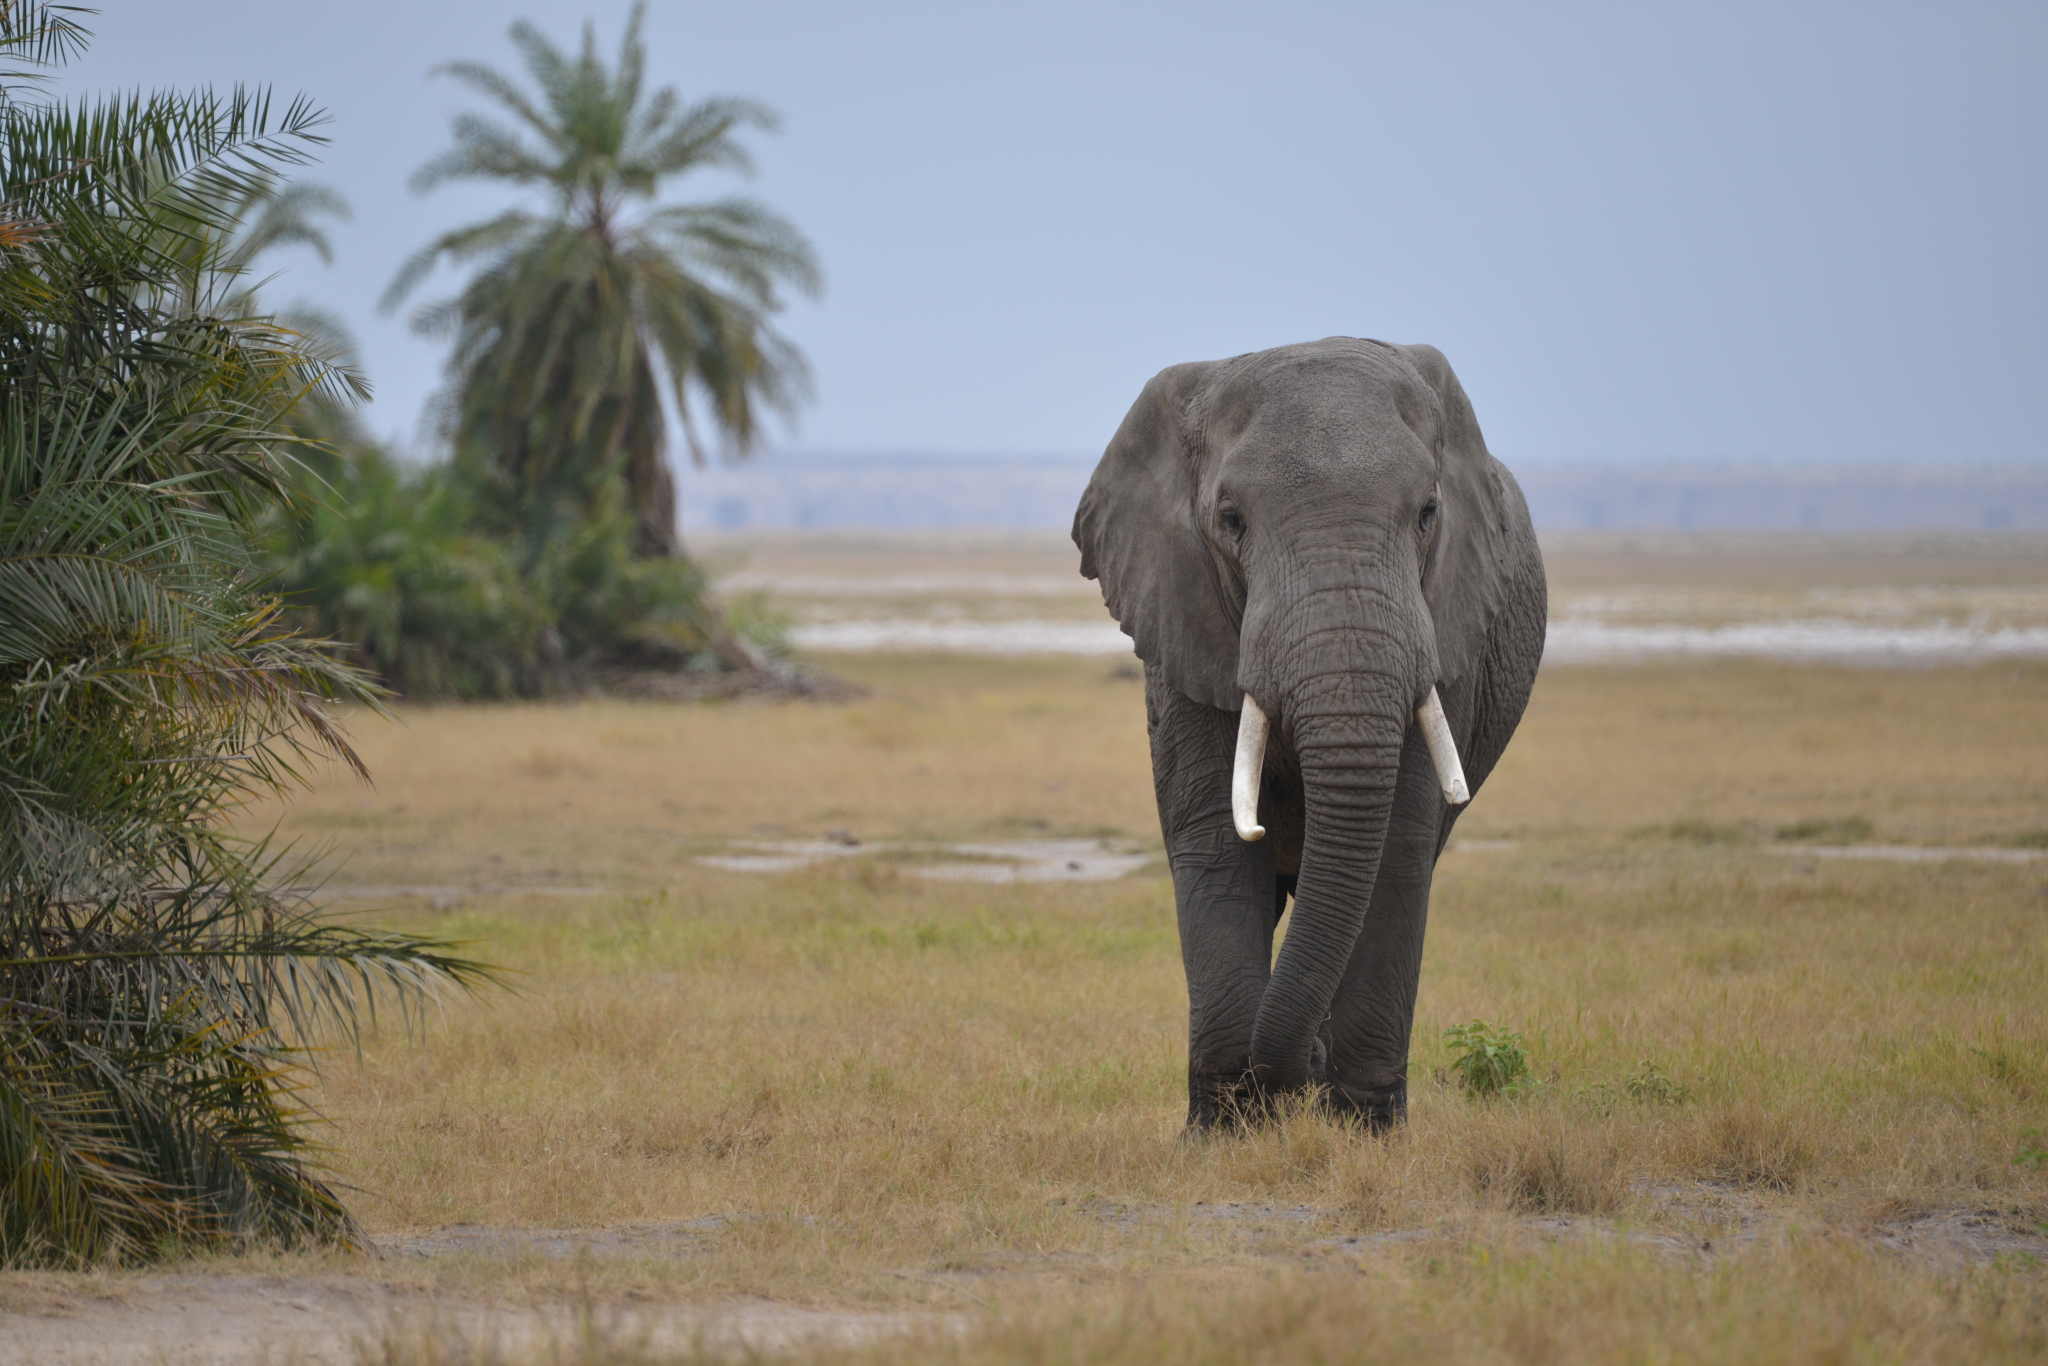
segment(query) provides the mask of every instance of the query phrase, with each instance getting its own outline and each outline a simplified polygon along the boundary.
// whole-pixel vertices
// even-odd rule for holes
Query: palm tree
[[[437,983],[474,983],[486,974],[436,941],[326,923],[278,879],[278,862],[223,828],[247,796],[284,789],[319,755],[357,762],[326,708],[337,700],[376,704],[377,689],[324,645],[280,628],[278,603],[255,584],[245,547],[257,516],[292,492],[283,417],[309,394],[344,394],[360,382],[305,349],[296,333],[235,305],[234,208],[318,145],[318,111],[301,101],[276,110],[265,93],[130,96],[69,106],[18,99],[5,90],[75,50],[83,35],[55,6],[0,0],[0,56],[30,69],[0,72],[0,1261],[78,1264],[190,1242],[350,1240],[355,1226],[318,1168],[302,1096],[307,1047],[318,1034],[353,1031],[366,996],[415,1002]]]
[[[784,217],[744,196],[677,205],[656,201],[664,182],[702,169],[753,170],[752,158],[734,135],[744,127],[775,128],[772,111],[747,99],[715,98],[684,106],[672,88],[644,89],[643,6],[635,6],[614,67],[602,60],[589,25],[579,55],[564,53],[524,20],[510,30],[539,96],[489,66],[464,61],[439,68],[508,110],[512,125],[467,113],[453,121],[454,146],[422,167],[412,180],[419,192],[462,178],[494,180],[545,191],[546,211],[517,209],[443,235],[407,262],[385,297],[393,307],[441,260],[479,268],[459,295],[421,310],[414,325],[425,334],[454,338],[445,415],[460,466],[496,490],[510,526],[526,538],[528,562],[603,503],[607,486],[621,483],[642,556],[676,556],[675,490],[665,462],[665,400],[675,405],[694,462],[706,458],[691,421],[691,399],[700,396],[733,455],[746,455],[759,440],[762,409],[791,409],[808,388],[801,354],[768,326],[784,283],[814,295],[821,279],[811,247]]]

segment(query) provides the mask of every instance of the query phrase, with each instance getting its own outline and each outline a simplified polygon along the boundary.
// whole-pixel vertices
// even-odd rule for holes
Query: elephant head
[[[1196,704],[1241,715],[1239,770],[1298,775],[1300,802],[1294,919],[1258,1006],[1249,1059],[1253,1077],[1267,1090],[1295,1089],[1310,1080],[1315,1044],[1368,912],[1395,808],[1400,760],[1416,716],[1442,693],[1454,712],[1431,749],[1448,796],[1456,751],[1474,728],[1472,698],[1527,518],[1518,492],[1486,450],[1471,406],[1444,357],[1432,347],[1336,337],[1223,360],[1170,367],[1149,382],[1111,442],[1078,508],[1074,529],[1083,564],[1154,677]],[[1271,717],[1273,757],[1254,752],[1264,717]]]

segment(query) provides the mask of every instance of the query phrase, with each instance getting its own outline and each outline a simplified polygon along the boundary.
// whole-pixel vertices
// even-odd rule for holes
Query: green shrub
[[[1664,1073],[1655,1061],[1644,1059],[1637,1072],[1618,1081],[1601,1080],[1572,1094],[1602,1116],[1611,1115],[1621,1104],[1677,1106],[1687,1103],[1692,1097],[1691,1088]]]
[[[583,519],[569,523],[540,546],[526,581],[559,637],[559,661],[572,669],[600,666],[675,668],[695,663],[700,668],[719,670],[744,663],[727,657],[724,624],[709,596],[709,584],[698,564],[685,558],[637,554],[638,523],[625,504],[623,485],[615,483]]]
[[[366,681],[316,643],[279,628],[276,603],[251,589],[236,551],[224,456],[260,475],[262,450],[245,445],[240,415],[162,414],[147,385],[68,396],[17,387],[0,434],[0,1103],[0,1262],[76,1264],[176,1244],[254,1238],[288,1243],[352,1239],[353,1225],[334,1192],[315,1175],[301,1076],[316,1032],[351,1030],[364,991],[418,995],[433,978],[476,981],[480,971],[432,940],[336,926],[318,919],[301,897],[275,891],[293,871],[222,833],[227,816],[253,795],[281,791],[315,753],[354,759],[322,708],[330,700],[375,701]]]
[[[344,456],[316,460],[319,479],[304,479],[295,507],[272,516],[260,540],[269,583],[283,594],[308,632],[350,643],[355,660],[399,692],[422,699],[514,697],[536,691],[547,613],[515,571],[504,545],[469,532],[470,510],[461,488],[440,469],[405,469],[374,447],[351,447]]]
[[[1478,1096],[1498,1095],[1527,1080],[1529,1073],[1524,1037],[1518,1033],[1476,1019],[1468,1023],[1449,1027],[1443,1031],[1443,1037],[1453,1051],[1452,1069],[1468,1093]]]
[[[1631,1100],[1639,1103],[1671,1105],[1684,1104],[1691,1096],[1690,1088],[1665,1074],[1653,1060],[1645,1059],[1639,1065],[1640,1071],[1622,1080],[1621,1091]]]
[[[538,543],[500,537],[484,531],[467,478],[451,465],[407,468],[371,445],[350,444],[309,457],[295,508],[272,516],[260,541],[268,580],[291,604],[305,630],[351,643],[355,660],[399,693],[421,700],[532,697],[579,691],[597,669],[722,670],[750,667],[756,660],[735,637],[775,655],[784,647],[774,618],[756,606],[730,624],[711,598],[707,578],[692,560],[636,554],[636,524],[616,495],[599,500],[590,516],[565,520]]]

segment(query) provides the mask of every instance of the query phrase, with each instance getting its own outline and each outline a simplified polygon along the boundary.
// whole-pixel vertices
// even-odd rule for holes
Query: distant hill
[[[2048,463],[1962,466],[1667,464],[1510,464],[1530,501],[1533,519],[1545,531],[1733,531],[2048,530]],[[899,454],[860,455],[770,454],[746,466],[684,473],[681,488],[684,526],[687,530],[916,529],[1065,529],[1096,461],[1094,456],[994,458]]]

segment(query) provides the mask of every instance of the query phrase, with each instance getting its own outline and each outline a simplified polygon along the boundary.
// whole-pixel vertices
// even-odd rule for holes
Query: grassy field
[[[687,1360],[733,1348],[812,1359],[1049,1362],[1436,1360],[1527,1362],[2044,1360],[2048,1344],[2048,864],[2048,686],[2048,664],[1863,671],[1734,661],[1545,669],[1525,724],[1440,865],[1414,1045],[1412,1123],[1374,1139],[1300,1112],[1255,1133],[1191,1142],[1182,1137],[1185,996],[1151,797],[1140,687],[1126,661],[870,654],[830,661],[864,696],[841,703],[406,708],[395,722],[352,719],[376,787],[330,772],[290,807],[250,809],[242,823],[320,855],[341,912],[456,936],[511,971],[512,991],[448,1000],[410,1037],[395,1027],[323,1064],[334,1168],[386,1257],[247,1256],[157,1274],[0,1275],[0,1362],[44,1360],[96,1323],[127,1323],[112,1361],[191,1305],[229,1325],[241,1360],[516,1363]],[[1562,595],[1634,588],[1757,595],[1958,585],[2039,606],[2044,557],[1950,546],[1638,548],[1591,541],[1549,549]],[[1098,611],[1052,595],[1071,549],[1045,544],[769,546],[761,577],[809,585],[811,610],[1019,616]],[[1153,859],[1116,881],[996,884],[927,879],[931,846],[1047,837],[1095,839]],[[1534,1081],[1507,1099],[1473,1099],[1455,1085],[1443,1029],[1477,1017],[1525,1035]],[[833,832],[846,856],[777,876],[724,871],[698,861],[752,842],[818,840]],[[294,1295],[340,1325],[390,1321],[387,1337],[312,1339],[275,1305]],[[934,602],[930,585],[964,569],[973,603]],[[1912,862],[1843,855],[1906,847],[1950,851]]]
[[[372,1230],[391,1237],[451,1225],[643,1229],[647,1255],[575,1265],[579,1294],[913,1309],[939,1316],[919,1352],[952,1360],[1321,1360],[1404,1350],[1508,1361],[2024,1359],[2048,1348],[2048,1016],[2048,862],[1865,861],[1813,854],[1811,843],[2022,849],[2048,845],[2048,667],[1848,672],[1741,663],[1545,671],[1524,727],[1440,867],[1418,1019],[1412,1123],[1390,1139],[1366,1138],[1305,1113],[1257,1134],[1192,1143],[1181,1139],[1184,1000],[1167,879],[1153,871],[1102,884],[934,883],[883,855],[772,877],[716,871],[692,860],[733,840],[849,831],[863,840],[1085,833],[1156,848],[1138,685],[1108,662],[870,656],[837,663],[868,695],[847,705],[410,709],[397,724],[356,722],[375,790],[332,777],[285,815],[283,831],[351,847],[342,883],[500,888],[379,902],[378,918],[457,935],[516,972],[517,993],[450,1003],[414,1043],[393,1034],[327,1068],[338,1165]],[[1511,1100],[1472,1100],[1449,1081],[1443,1027],[1477,1017],[1524,1032],[1538,1084]],[[457,1294],[565,1294],[572,1270],[542,1257],[451,1258],[379,1273]]]

